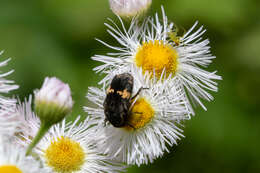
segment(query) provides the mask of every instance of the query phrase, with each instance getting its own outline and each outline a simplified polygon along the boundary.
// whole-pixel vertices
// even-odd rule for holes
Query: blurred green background
[[[260,0],[255,0],[159,0],[154,1],[149,13],[160,12],[160,5],[163,4],[169,19],[187,29],[197,20],[207,28],[207,33],[203,36],[210,39],[213,54],[217,56],[209,70],[218,70],[218,74],[222,76],[224,80],[219,82],[219,93],[212,93],[216,99],[211,103],[204,102],[209,111],[204,111],[200,108],[195,108],[196,116],[186,123],[184,131],[185,138],[180,141],[178,146],[173,147],[170,154],[165,154],[163,158],[157,160],[152,164],[145,166],[128,168],[129,173],[139,173],[147,171],[151,173],[164,172],[221,172],[225,173],[238,172],[260,172],[260,117],[259,113],[260,99],[260,46]],[[99,64],[89,58],[95,54],[104,54],[110,50],[93,39],[99,38],[113,44],[117,44],[107,32],[103,23],[107,21],[107,17],[114,19],[116,18],[109,9],[108,0],[36,0],[0,0],[0,50],[5,50],[5,54],[1,56],[1,60],[11,57],[13,58],[8,67],[0,70],[5,71],[12,68],[16,70],[9,78],[14,79],[20,88],[15,94],[22,98],[33,93],[34,89],[40,87],[45,76],[56,76],[70,84],[75,102],[73,115],[79,115],[86,116],[81,107],[88,103],[85,97],[88,86],[97,86],[97,82],[102,76],[95,74],[91,69]]]

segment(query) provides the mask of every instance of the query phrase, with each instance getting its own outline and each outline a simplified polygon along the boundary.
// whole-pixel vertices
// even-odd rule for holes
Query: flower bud
[[[152,2],[152,0],[109,0],[110,4],[110,6],[112,10],[115,14],[120,16],[123,17],[131,17],[139,15],[146,11],[150,6]]]
[[[69,86],[58,79],[54,77],[50,78],[46,77],[43,84],[42,88],[39,90],[35,91],[35,110],[42,123],[45,123],[51,125],[57,123],[63,119],[71,110],[73,105],[73,103]]]

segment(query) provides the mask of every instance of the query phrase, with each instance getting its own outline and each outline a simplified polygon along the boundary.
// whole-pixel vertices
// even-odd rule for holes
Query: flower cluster
[[[12,98],[6,97],[2,95],[0,97],[0,154],[0,172],[3,173],[36,173],[34,172],[44,173],[44,169],[40,167],[40,164],[31,156],[26,156],[25,151],[22,147],[14,144],[13,136],[20,132],[18,127],[21,127],[22,123],[16,115],[16,104],[17,100]],[[0,90],[1,94],[10,93],[8,92],[18,88],[18,86],[12,83],[15,83],[11,80],[7,80],[3,77],[6,77],[14,71],[11,71],[0,75],[0,84],[1,82]],[[10,59],[0,62],[0,67],[5,66]],[[0,55],[3,53],[1,51]]]
[[[0,172],[21,173],[46,173],[57,172],[61,173],[84,172],[92,173],[103,172],[122,172],[126,167],[120,162],[114,161],[107,155],[101,152],[97,145],[99,140],[97,136],[96,121],[89,117],[80,122],[80,115],[72,122],[68,122],[63,118],[71,112],[73,103],[69,86],[58,79],[54,77],[50,78],[46,77],[41,89],[34,92],[35,100],[33,101],[31,96],[23,102],[19,101],[14,103],[8,107],[8,113],[6,108],[9,104],[4,104],[6,107],[0,109],[1,113],[0,135]],[[35,110],[32,110],[33,103]],[[13,86],[9,85],[9,90]]]
[[[185,33],[181,37],[175,24],[169,21],[162,7],[162,20],[156,12],[155,17],[149,16],[140,21],[138,17],[142,12],[146,11],[151,4],[151,0],[110,0],[110,5],[115,14],[125,17],[133,17],[128,29],[119,16],[120,26],[116,25],[114,21],[110,20],[112,24],[105,24],[108,28],[108,32],[117,40],[121,47],[113,46],[100,40],[97,40],[114,51],[105,55],[95,55],[91,59],[104,63],[94,69],[97,73],[101,73],[105,76],[99,83],[100,87],[89,87],[87,98],[93,106],[85,106],[84,110],[88,115],[87,119],[77,115],[74,121],[67,121],[66,117],[73,112],[73,101],[69,85],[54,77],[46,77],[41,88],[34,91],[34,101],[31,94],[23,103],[18,99],[0,96],[0,172],[25,173],[74,173],[123,172],[128,165],[139,165],[151,163],[156,159],[163,156],[164,152],[169,152],[169,147],[176,145],[183,136],[183,123],[195,114],[192,103],[198,104],[207,110],[200,99],[212,100],[213,98],[208,91],[217,91],[217,85],[216,81],[222,78],[215,73],[206,71],[206,67],[210,64],[215,57],[211,55],[209,41],[201,38],[205,31],[202,26],[196,30],[198,21]],[[11,81],[5,79],[12,71],[0,75],[0,93],[4,94],[19,87]],[[6,65],[9,60],[0,63],[0,67]]]
[[[103,55],[96,55],[91,59],[104,63],[93,70],[106,75],[99,83],[102,87],[100,88],[90,87],[87,97],[96,107],[84,107],[88,114],[98,120],[99,132],[103,139],[99,141],[102,150],[115,160],[119,160],[130,165],[135,164],[137,165],[146,164],[161,156],[168,151],[167,147],[172,146],[183,136],[181,128],[183,121],[190,119],[190,115],[195,114],[191,103],[199,104],[206,110],[200,98],[210,101],[214,98],[206,90],[217,91],[217,84],[214,80],[221,80],[220,76],[216,75],[216,71],[210,72],[205,70],[215,57],[210,54],[209,40],[202,40],[202,34],[206,31],[201,27],[195,30],[198,23],[197,21],[183,36],[179,36],[178,29],[173,23],[169,22],[163,8],[162,9],[162,20],[157,13],[154,17],[148,17],[141,22],[135,17],[131,22],[129,28],[126,27],[122,19],[118,17],[121,26],[116,25],[111,19],[111,24],[105,24],[108,28],[108,32],[117,40],[121,47],[111,45],[103,41],[97,40],[114,51]],[[137,96],[129,99],[131,106],[127,107],[128,111],[126,119],[122,111],[118,111],[117,115],[114,115],[116,111],[112,109],[114,105],[121,109],[119,104],[107,104],[103,101],[108,97],[112,103],[113,99],[118,101],[125,102],[126,95],[121,94],[121,100],[117,97],[121,92],[119,82],[115,82],[122,74],[130,74],[133,78],[133,90],[127,90],[129,95],[137,93]],[[112,123],[115,119],[122,120],[122,116],[125,121],[123,126],[119,128]],[[110,121],[111,124],[103,126],[104,119]],[[110,107],[110,112],[103,111],[106,107]],[[125,85],[121,82],[121,87]]]

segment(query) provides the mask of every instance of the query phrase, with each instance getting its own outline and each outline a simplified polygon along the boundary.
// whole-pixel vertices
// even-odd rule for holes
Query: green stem
[[[31,154],[32,149],[36,146],[41,139],[49,129],[50,129],[51,125],[48,125],[44,123],[42,123],[40,128],[36,136],[32,141],[27,149],[26,153],[27,157],[30,153]]]

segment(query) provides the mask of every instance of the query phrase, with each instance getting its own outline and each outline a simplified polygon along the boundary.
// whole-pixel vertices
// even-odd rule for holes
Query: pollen
[[[75,171],[79,171],[84,163],[85,159],[85,154],[83,149],[78,142],[76,142],[67,137],[61,137],[51,143],[45,152],[46,162],[50,167],[52,167],[55,172],[66,173],[70,173]]]
[[[156,40],[154,41],[144,42],[138,49],[136,54],[135,57],[135,62],[138,67],[143,67],[141,68],[145,71],[143,72],[148,71],[152,73],[152,75],[155,70],[156,77],[160,77],[162,72],[164,68],[167,76],[172,73],[174,75],[176,74],[178,62],[177,61],[178,56],[177,52],[171,45],[163,43],[163,41]]]
[[[124,128],[128,130],[139,129],[143,127],[149,123],[152,119],[154,116],[155,111],[154,110],[149,102],[144,98],[139,98],[135,103],[132,108],[130,116],[128,118],[127,123],[128,125]]]
[[[4,166],[0,166],[0,173],[22,173],[22,171],[20,169],[13,165],[2,165]]]

